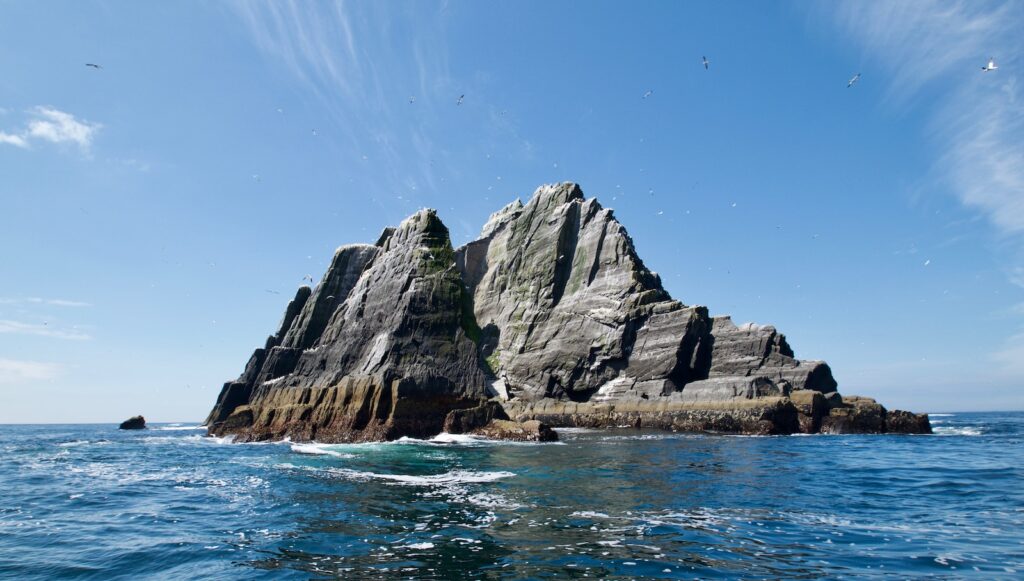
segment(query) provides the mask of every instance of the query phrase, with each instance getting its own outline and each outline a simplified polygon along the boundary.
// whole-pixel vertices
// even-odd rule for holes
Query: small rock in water
[[[144,417],[142,415],[138,415],[124,421],[120,424],[119,429],[124,430],[135,430],[146,429],[146,425]]]

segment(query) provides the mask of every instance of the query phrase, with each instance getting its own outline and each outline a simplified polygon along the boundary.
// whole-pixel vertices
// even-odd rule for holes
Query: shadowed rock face
[[[236,434],[239,439],[291,438],[330,441],[376,440],[437,434],[446,424],[467,432],[501,435],[527,434],[513,423],[540,420],[556,426],[639,426],[748,433],[923,431],[929,421],[923,416],[844,403],[827,363],[798,360],[783,335],[770,326],[736,325],[727,317],[709,317],[706,307],[685,305],[667,295],[658,276],[644,266],[623,226],[597,200],[586,200],[578,186],[568,183],[541,187],[526,205],[517,200],[491,216],[477,240],[453,251],[448,232],[432,210],[419,211],[396,228],[387,228],[375,244],[340,247],[317,288],[302,287],[288,306],[278,331],[255,351],[240,378],[225,385],[207,421],[212,434]],[[481,404],[494,397],[508,415]]]
[[[126,420],[119,425],[119,429],[124,430],[140,430],[146,428],[146,423],[144,417],[139,415]]]

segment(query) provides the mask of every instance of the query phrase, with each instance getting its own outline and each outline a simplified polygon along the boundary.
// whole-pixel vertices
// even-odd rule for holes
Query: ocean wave
[[[560,434],[591,433],[603,431],[599,429],[594,428],[578,427],[558,427],[553,429]]]
[[[692,433],[679,433],[667,432],[667,433],[619,435],[610,435],[599,438],[603,441],[622,441],[637,440],[641,441],[652,440],[683,439],[698,439],[708,437],[704,434]]]
[[[75,440],[73,441],[63,442],[58,444],[58,446],[65,447],[73,447],[90,444],[91,442],[87,440]]]
[[[403,437],[391,442],[383,442],[374,444],[401,444],[440,445],[448,446],[452,445],[469,447],[492,446],[511,446],[564,445],[564,442],[543,442],[515,441],[494,439],[476,435],[462,434],[452,434],[443,432],[428,439],[422,439]]]
[[[300,466],[288,463],[283,463],[276,466],[280,468],[292,470],[296,469],[329,474],[357,481],[366,481],[379,480],[387,482],[393,482],[400,485],[423,486],[458,484],[485,483],[516,476],[516,474],[508,471],[493,471],[453,470],[445,473],[425,475],[397,474],[390,474],[359,470],[347,468]]]
[[[980,427],[972,426],[937,426],[932,428],[935,435],[946,436],[979,436],[984,434]]]
[[[474,446],[485,445],[496,441],[486,439],[482,437],[464,434],[452,434],[445,432],[439,434],[428,439],[421,439],[404,436],[389,443],[400,444],[450,444]]]
[[[482,437],[462,434],[452,434],[445,432],[443,432],[427,440],[430,442],[441,443],[468,444],[474,444],[489,443],[487,439]]]
[[[430,542],[421,542],[419,543],[415,543],[404,545],[404,548],[412,549],[417,550],[424,550],[431,549],[435,547],[434,543]]]
[[[290,446],[291,451],[301,454],[314,455],[322,455],[340,458],[354,458],[354,455],[340,452],[331,448],[329,444],[307,443],[297,443]]]
[[[370,472],[353,471],[348,471],[359,478],[378,479],[408,485],[426,485],[478,483],[492,482],[498,480],[515,476],[513,472],[503,471],[492,472],[467,470],[455,470],[439,474],[427,475],[386,474]]]
[[[608,514],[594,511],[587,510],[585,511],[575,511],[568,516],[572,517],[587,518],[591,519],[595,518],[608,519],[612,518]]]

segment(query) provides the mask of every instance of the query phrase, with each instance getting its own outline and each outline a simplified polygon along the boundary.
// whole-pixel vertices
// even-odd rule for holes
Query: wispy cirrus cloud
[[[59,375],[61,368],[58,364],[46,362],[0,358],[0,384],[18,383],[28,381],[36,381],[52,379]]]
[[[63,299],[52,299],[37,297],[18,298],[0,297],[0,304],[39,304],[66,307],[91,307],[91,303],[79,301]]]
[[[993,231],[1012,249],[1005,271],[1010,282],[1024,288],[1024,173],[1024,89],[1020,67],[1024,62],[1024,4],[1014,1],[923,0],[902,2],[844,2],[821,4],[833,22],[862,49],[866,60],[887,83],[887,104],[897,111],[912,105],[929,107],[928,137],[938,152],[929,181],[931,189],[950,192],[965,206],[979,212],[993,227]],[[1006,338],[1002,349],[991,357],[1003,373],[1024,378],[1024,332]],[[986,73],[980,69],[993,57],[1000,68]]]
[[[489,123],[490,108],[483,96],[485,79],[455,79],[450,68],[450,39],[445,5],[414,3],[399,6],[374,3],[280,1],[272,3],[236,2],[235,12],[266,59],[300,81],[301,88],[316,99],[319,111],[327,113],[317,139],[338,149],[339,159],[357,160],[346,169],[365,172],[375,191],[370,196],[385,213],[413,211],[449,185],[443,182],[463,172],[458,155],[475,157],[480,151],[499,148],[523,150],[525,140],[510,130],[510,125]],[[479,130],[471,139],[452,140],[453,115],[462,121],[474,119]],[[384,201],[376,194],[395,196]],[[457,105],[462,94],[467,95],[464,103]]]
[[[432,136],[438,131],[436,106],[443,94],[450,96],[449,106],[456,102],[450,86],[442,19],[425,5],[406,10],[394,10],[367,3],[281,1],[272,3],[237,2],[233,6],[259,49],[304,84],[330,118],[324,121],[336,131],[320,129],[321,139],[336,141],[350,159],[373,159],[375,172],[385,170],[386,188],[410,195],[409,182],[433,186],[436,169],[430,162],[438,148]],[[409,97],[413,98],[417,118],[408,118]]]
[[[77,118],[71,114],[51,107],[39,106],[29,110],[29,118],[23,130],[13,133],[0,131],[0,144],[5,144],[27,149],[35,142],[47,142],[57,144],[69,144],[78,146],[83,152],[88,152],[91,147],[95,135],[100,129],[102,125]]]
[[[888,75],[888,96],[893,107],[903,107],[927,90],[938,100],[931,115],[931,137],[942,153],[935,163],[934,184],[949,184],[962,203],[981,212],[1004,235],[1015,237],[1024,235],[1024,103],[1019,68],[1024,47],[1024,5],[1011,1],[994,2],[921,0],[914,2],[843,2],[827,5],[841,30],[861,46],[869,62]],[[989,73],[980,71],[991,56],[996,59],[1000,69]]]
[[[22,322],[10,320],[0,320],[0,333],[7,334],[13,334],[30,335],[48,337],[71,340],[89,340],[93,338],[90,335],[76,329],[64,329],[52,327],[48,323],[39,324]]]

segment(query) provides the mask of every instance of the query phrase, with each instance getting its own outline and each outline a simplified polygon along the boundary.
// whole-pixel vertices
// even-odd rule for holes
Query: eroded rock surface
[[[779,434],[798,432],[924,432],[928,417],[887,411],[876,403],[843,401],[827,363],[797,359],[784,336],[771,326],[734,324],[729,317],[710,317],[705,307],[686,305],[671,298],[637,254],[632,241],[611,210],[584,196],[577,184],[542,186],[525,205],[517,200],[492,215],[477,240],[453,251],[447,230],[432,210],[419,211],[396,228],[385,229],[376,244],[340,247],[317,288],[302,287],[288,306],[278,331],[256,350],[239,379],[226,384],[207,422],[212,434],[235,434],[241,439],[281,438],[352,441],[431,436],[443,430],[508,437],[546,438],[546,426],[638,426],[676,430]]]
[[[462,308],[467,301],[446,228],[430,209],[411,216],[374,246],[355,245],[340,248],[326,274],[315,290],[302,289],[289,306],[279,331],[255,352],[240,379],[226,384],[207,422],[212,434],[235,434],[241,441],[286,438],[327,441],[385,440],[405,436],[424,437],[438,434],[449,410],[478,405],[486,396],[485,377],[478,360],[476,343],[466,334],[477,332]]]

